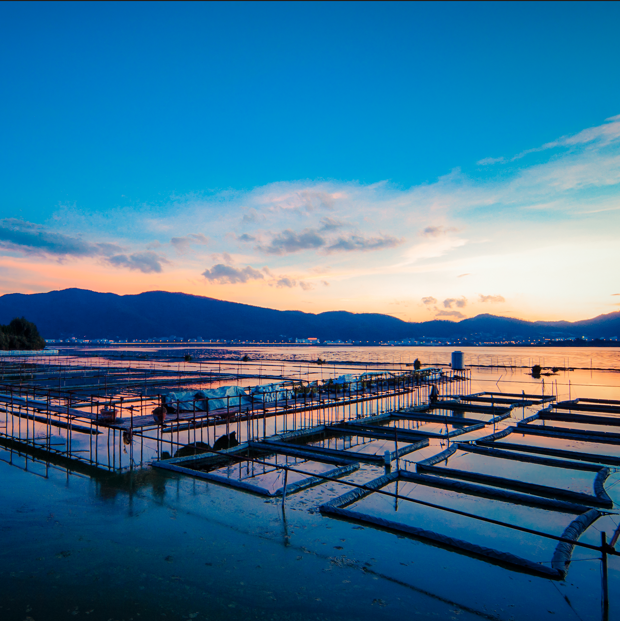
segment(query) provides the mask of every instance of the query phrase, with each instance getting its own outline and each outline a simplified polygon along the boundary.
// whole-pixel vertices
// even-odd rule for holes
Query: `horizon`
[[[441,319],[456,321],[485,314],[529,321],[581,321],[620,310],[620,290],[613,279],[620,256],[620,81],[608,79],[616,70],[619,5],[602,3],[522,4],[200,4],[5,4],[0,5],[0,50],[5,60],[6,97],[0,103],[5,147],[2,158],[3,213],[0,219],[0,294],[36,293],[73,288],[106,290],[119,295],[137,295],[145,289],[184,293],[278,310],[385,314],[412,323]]]

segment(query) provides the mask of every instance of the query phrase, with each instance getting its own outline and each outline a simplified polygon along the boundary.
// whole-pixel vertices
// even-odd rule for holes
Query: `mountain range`
[[[36,324],[42,336],[48,339],[77,337],[84,338],[147,339],[173,336],[186,338],[275,340],[283,337],[296,338],[316,337],[322,340],[383,341],[427,337],[480,340],[491,338],[514,339],[543,338],[608,338],[620,335],[620,311],[582,321],[534,322],[486,314],[459,321],[436,320],[417,323],[404,321],[388,315],[337,311],[315,314],[298,311],[281,311],[187,294],[155,291],[132,295],[120,295],[73,288],[36,294],[7,294],[0,297],[0,323],[7,324],[15,317],[23,317]]]

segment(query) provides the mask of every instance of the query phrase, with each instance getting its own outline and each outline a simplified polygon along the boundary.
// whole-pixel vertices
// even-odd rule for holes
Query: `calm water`
[[[600,562],[589,552],[576,551],[566,582],[556,582],[503,568],[478,559],[365,526],[321,516],[313,508],[349,488],[333,482],[288,497],[284,512],[279,500],[268,500],[206,482],[149,469],[124,476],[98,476],[68,471],[0,449],[0,619],[10,621],[70,619],[108,620],[167,619],[398,619],[409,618],[456,619],[600,619]],[[466,363],[501,365],[472,370],[472,390],[558,394],[560,398],[581,396],[620,399],[620,372],[594,370],[603,367],[620,370],[619,350],[474,348],[466,351]],[[418,357],[426,364],[448,363],[450,350],[442,348],[281,348],[228,348],[227,359],[247,352],[253,363],[279,365],[289,372],[340,374],[350,361],[364,365],[406,365]],[[503,365],[530,367],[530,363],[581,368],[534,380],[524,368],[499,368]],[[519,550],[519,535],[480,528],[471,535],[481,541],[490,536],[510,550]],[[611,618],[619,614],[620,562],[610,559]],[[614,531],[619,516],[613,515],[598,520],[581,540],[599,544],[601,530]],[[523,555],[548,563],[549,547],[527,539]],[[454,527],[443,516],[424,511],[419,518],[449,530]],[[441,451],[443,441],[406,456],[413,462]],[[354,476],[369,480],[381,474],[381,469],[364,464]],[[605,487],[618,503],[620,473],[613,473]],[[546,520],[540,510],[529,510],[520,516],[531,524]],[[331,363],[318,369],[310,363],[319,356]],[[548,527],[554,531],[563,527],[561,514]],[[404,519],[417,519],[409,509]],[[570,486],[581,490],[581,479]],[[513,415],[528,416],[528,410]]]

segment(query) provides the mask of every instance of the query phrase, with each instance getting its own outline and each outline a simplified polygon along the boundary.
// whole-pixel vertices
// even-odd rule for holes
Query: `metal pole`
[[[609,617],[609,604],[608,581],[608,568],[607,549],[608,545],[606,539],[606,533],[601,531],[602,568],[602,617],[603,621],[608,621]]]
[[[285,468],[285,475],[283,491],[282,498],[282,507],[284,507],[286,496],[287,488],[288,468]]]

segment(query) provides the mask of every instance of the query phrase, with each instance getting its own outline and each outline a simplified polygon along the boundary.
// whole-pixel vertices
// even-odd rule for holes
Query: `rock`
[[[200,441],[185,445],[178,449],[175,454],[175,457],[182,457],[205,453],[211,451],[210,445]]]
[[[226,434],[217,439],[212,449],[216,451],[223,450],[234,447],[239,445],[239,443],[236,439],[236,432],[234,431],[229,434]]]

